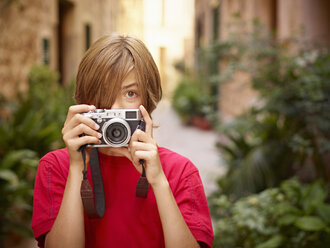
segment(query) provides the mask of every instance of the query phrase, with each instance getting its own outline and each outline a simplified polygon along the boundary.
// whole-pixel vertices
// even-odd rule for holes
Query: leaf
[[[324,190],[323,189],[321,184],[318,180],[311,185],[305,189],[304,195],[303,198],[303,207],[307,214],[308,214],[312,213],[314,209],[324,201],[327,195],[327,192]]]
[[[296,220],[294,224],[295,224],[295,226],[305,231],[319,231],[326,227],[326,225],[320,218],[312,216],[304,216],[306,217],[301,217]]]
[[[277,221],[278,225],[283,226],[291,225],[291,224],[295,222],[298,217],[296,215],[290,214],[286,214],[288,215],[281,216]]]
[[[11,152],[5,156],[1,163],[1,168],[6,169],[12,168],[16,163],[20,162],[25,159],[38,159],[37,154],[36,152],[28,149],[19,149],[21,150],[16,150]]]
[[[17,175],[13,172],[11,170],[3,169],[5,170],[0,170],[0,179],[2,179],[8,181],[11,185],[16,186],[20,185],[19,184],[19,181]]]
[[[284,237],[281,235],[276,235],[266,241],[256,246],[256,248],[274,248],[281,247],[281,245],[282,245],[284,241]]]
[[[317,206],[316,211],[320,217],[324,220],[329,224],[330,224],[330,205],[326,204],[321,204]]]

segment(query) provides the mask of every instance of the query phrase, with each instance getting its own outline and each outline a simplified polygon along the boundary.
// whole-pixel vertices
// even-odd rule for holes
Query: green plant
[[[218,91],[219,82],[227,80],[231,77],[231,71],[219,74],[219,62],[230,54],[229,50],[234,45],[231,43],[224,42],[220,43],[215,43],[210,45],[209,47],[201,48],[197,51],[197,65],[193,74],[181,63],[177,63],[174,67],[183,74],[173,94],[172,105],[185,124],[189,124],[192,118],[197,116],[206,119],[211,125],[215,125],[219,122],[218,112],[218,102],[219,98]]]
[[[227,139],[226,141],[217,143],[217,147],[220,149],[224,159],[227,163],[228,169],[226,175],[218,180],[219,186],[219,193],[225,193],[236,197],[240,197],[259,192],[266,188],[278,186],[280,182],[290,177],[294,174],[294,170],[292,166],[296,158],[289,144],[290,135],[285,124],[279,120],[278,115],[264,114],[260,117],[252,110],[234,121],[221,126],[221,132]]]
[[[308,185],[301,185],[297,179],[291,179],[281,183],[280,187],[268,189],[256,195],[252,195],[235,201],[230,200],[226,195],[222,195],[216,198],[210,199],[210,204],[213,217],[216,218],[214,247],[230,248],[233,247],[281,248],[328,247],[330,244],[330,204],[325,201],[329,193],[329,188],[325,184],[318,181]]]
[[[2,115],[0,119],[0,192],[1,195],[0,206],[1,215],[0,220],[0,246],[4,237],[14,233],[21,236],[32,235],[29,225],[32,212],[32,203],[34,182],[38,161],[44,154],[53,149],[63,146],[61,139],[61,130],[66,114],[68,106],[73,103],[72,96],[72,86],[64,87],[58,85],[58,75],[45,66],[32,66],[29,77],[29,90],[19,95],[16,101],[10,100],[2,97],[0,106]]]
[[[219,131],[227,137],[226,141],[218,144],[228,166],[228,172],[226,176],[219,180],[219,184],[221,192],[234,195],[238,197],[262,191],[264,188],[277,186],[283,180],[297,174],[303,181],[311,181],[318,177],[329,181],[329,167],[327,162],[330,151],[330,115],[328,109],[330,109],[330,83],[328,79],[330,74],[330,52],[326,50],[313,50],[311,51],[302,51],[295,55],[287,56],[272,56],[267,60],[264,55],[262,65],[256,71],[252,71],[252,83],[254,87],[260,94],[260,104],[241,116],[237,117],[234,121],[220,126]]]
[[[216,129],[226,138],[217,145],[225,160],[228,169],[226,175],[219,180],[219,193],[231,194],[240,197],[261,191],[269,187],[276,187],[284,180],[295,175],[305,182],[309,182],[319,178],[330,180],[329,154],[330,156],[330,111],[330,83],[328,79],[330,75],[330,52],[328,48],[310,46],[305,49],[298,49],[298,43],[291,39],[291,43],[297,47],[292,50],[287,41],[283,43],[272,39],[270,35],[263,31],[257,21],[252,32],[235,34],[225,41],[217,41],[207,49],[213,52],[213,58],[209,61],[222,61],[223,65],[222,76],[218,76],[219,84],[229,83],[235,71],[243,71],[250,74],[249,83],[258,93],[258,98],[255,105],[247,112],[228,123],[221,123]]]
[[[193,116],[207,117],[211,111],[210,102],[209,104],[210,99],[203,92],[198,82],[189,77],[185,77],[179,84],[174,92],[172,104],[177,113],[179,114],[184,123],[188,124]]]

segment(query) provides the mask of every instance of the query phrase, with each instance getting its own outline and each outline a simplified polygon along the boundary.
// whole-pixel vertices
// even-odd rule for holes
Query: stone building
[[[174,0],[7,0],[0,2],[0,80],[1,87],[0,93],[8,97],[14,96],[17,91],[23,91],[27,89],[27,80],[29,71],[32,64],[45,64],[61,74],[61,83],[65,84],[74,79],[80,60],[91,43],[104,34],[115,32],[126,35],[133,35],[143,40],[151,52],[160,70],[165,95],[169,95],[174,88],[179,76],[178,72],[172,67],[175,62],[184,58],[186,63],[193,63],[193,29],[194,1],[188,0],[182,0],[178,2]]]
[[[330,44],[330,2],[327,0],[195,0],[195,49],[206,46],[215,40],[225,40],[229,34],[229,25],[233,20],[233,16],[238,14],[245,25],[246,29],[250,28],[253,20],[257,18],[266,28],[272,31],[276,29],[275,38],[281,40],[289,38],[293,35],[302,35],[305,40]],[[252,105],[255,101],[257,95],[247,83],[248,75],[239,72],[234,75],[233,81],[220,87],[219,92],[219,108],[225,120],[228,120],[241,113]]]
[[[60,72],[61,78],[61,83],[67,83],[75,77],[76,72],[79,62],[86,50],[92,42],[105,33],[117,32],[124,30],[137,36],[141,36],[143,30],[142,19],[142,15],[132,15],[127,10],[132,9],[137,10],[137,13],[142,13],[142,2],[135,0],[128,0],[122,1],[110,0],[19,0],[17,1],[1,1],[0,6],[0,73],[1,93],[7,97],[11,97],[18,91],[24,91],[27,87],[27,78],[31,65],[36,63],[49,65],[54,70]],[[130,29],[131,25],[126,25],[129,23],[134,23],[134,33]]]

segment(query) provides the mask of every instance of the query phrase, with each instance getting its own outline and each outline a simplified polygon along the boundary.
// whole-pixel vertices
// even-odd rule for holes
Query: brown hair
[[[80,63],[76,79],[75,100],[77,104],[87,104],[94,105],[98,108],[110,108],[115,101],[117,95],[121,88],[121,84],[130,71],[134,69],[136,76],[138,86],[141,92],[142,103],[150,114],[155,109],[162,96],[162,91],[159,73],[156,65],[150,53],[142,41],[132,37],[116,35],[106,35],[97,40],[88,50]]]

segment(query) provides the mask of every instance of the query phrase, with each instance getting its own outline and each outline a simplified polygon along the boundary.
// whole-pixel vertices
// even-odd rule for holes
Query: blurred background
[[[330,152],[330,1],[324,0],[70,0],[0,0],[0,247],[36,247],[30,228],[34,181],[39,159],[49,151],[63,147],[61,132],[68,108],[73,102],[74,81],[79,63],[89,46],[104,34],[116,33],[135,36],[145,42],[159,68],[165,97],[153,114],[154,122],[160,127],[155,130],[155,138],[159,145],[167,147],[191,159],[198,168],[207,194],[215,233],[214,247],[256,247],[261,248],[292,247],[330,247],[330,206],[329,202]]]

